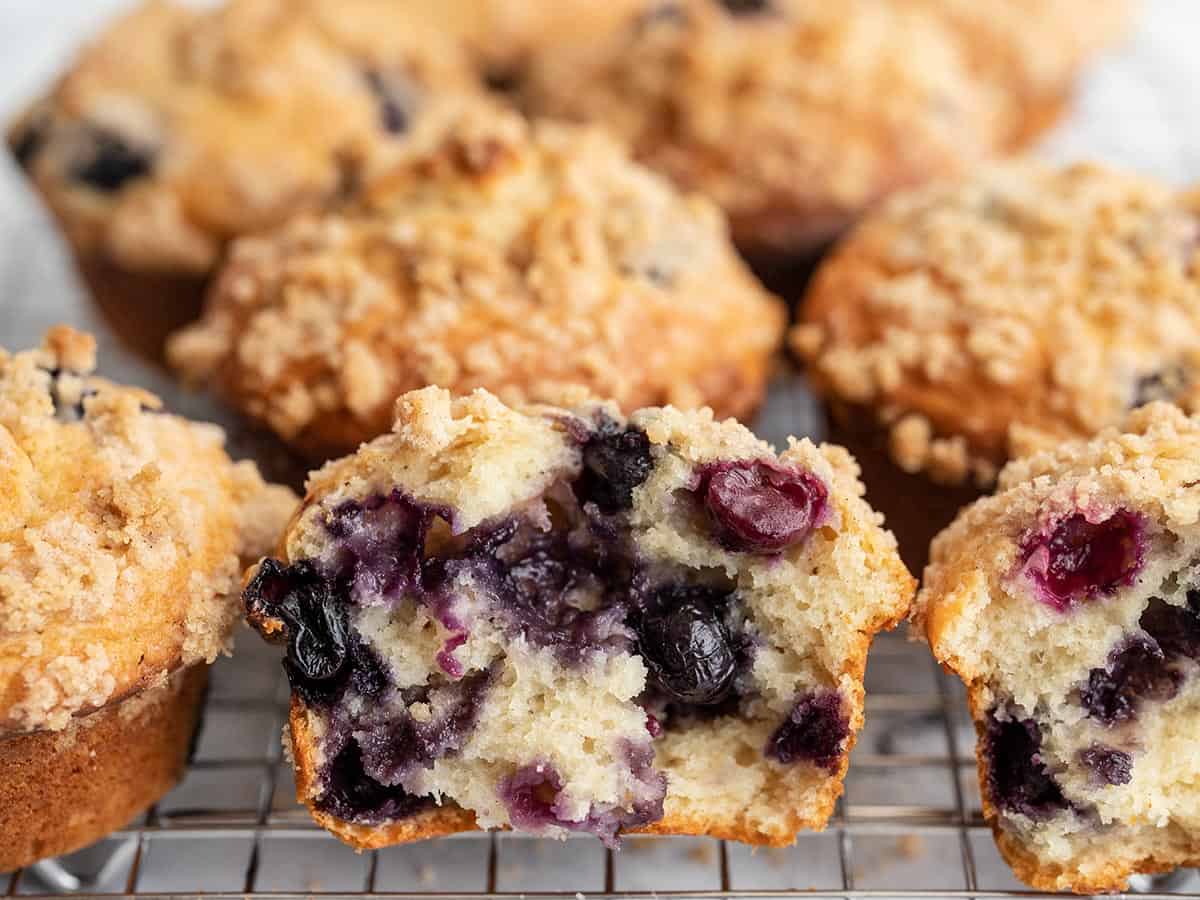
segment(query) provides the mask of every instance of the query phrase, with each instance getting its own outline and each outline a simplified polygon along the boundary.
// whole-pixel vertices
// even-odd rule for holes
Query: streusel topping
[[[203,272],[213,265],[226,239],[274,224],[295,211],[328,202],[364,178],[376,161],[397,149],[429,92],[474,87],[470,70],[457,45],[427,25],[408,21],[398,5],[374,0],[233,0],[211,11],[160,0],[150,0],[119,21],[86,50],[48,98],[18,123],[11,136],[14,151],[59,215],[76,247],[134,269]]]
[[[935,186],[894,198],[855,232],[817,276],[791,341],[820,386],[840,402],[869,408],[891,432],[892,454],[903,468],[956,482],[973,475],[986,484],[1005,460],[1054,440],[1089,435],[1121,420],[1126,410],[1153,400],[1171,400],[1190,410],[1200,408],[1200,280],[1196,256],[1200,235],[1197,199],[1143,179],[1085,163],[1057,169],[1036,162],[995,167],[966,181]]]
[[[95,345],[90,337],[61,326],[50,331],[41,350],[0,355],[0,730],[62,729],[74,714],[102,706],[181,666],[212,659],[225,647],[238,612],[235,595],[241,561],[264,552],[280,531],[296,500],[289,490],[266,486],[252,463],[231,464],[222,447],[223,435],[215,426],[196,424],[162,412],[158,398],[139,389],[119,387],[92,375]]]
[[[482,385],[509,401],[540,400],[579,385],[628,407],[655,402],[718,406],[724,413],[746,412],[760,400],[768,363],[783,325],[783,308],[761,289],[731,249],[720,212],[700,197],[679,195],[667,182],[630,162],[619,146],[600,131],[545,122],[535,124],[480,104],[444,104],[413,132],[407,159],[341,214],[299,220],[274,233],[237,242],[201,321],[172,340],[169,357],[191,378],[213,382],[236,404],[292,441],[316,452],[345,451],[389,428],[393,400],[404,391],[435,383],[462,394]]]

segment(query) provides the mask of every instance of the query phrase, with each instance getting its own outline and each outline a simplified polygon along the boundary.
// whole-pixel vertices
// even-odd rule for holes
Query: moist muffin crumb
[[[404,391],[435,383],[461,393],[482,386],[511,401],[542,399],[569,386],[584,387],[627,408],[654,403],[715,407],[722,415],[750,413],[761,401],[772,355],[784,326],[785,310],[756,283],[730,246],[721,214],[701,197],[680,194],[663,180],[631,162],[615,142],[597,130],[521,118],[473,101],[443,105],[414,130],[405,159],[339,213],[307,218],[235,245],[201,321],[172,339],[168,356],[189,379],[213,384],[234,405],[317,459],[343,453],[389,428],[393,400]]]
[[[289,736],[299,795],[319,823],[356,848],[372,848],[474,828],[508,827],[558,838],[579,830],[614,844],[625,831],[704,834],[767,845],[788,845],[801,828],[821,828],[832,810],[862,716],[862,678],[870,639],[905,613],[914,583],[863,498],[853,462],[843,450],[794,440],[779,456],[735,421],[668,408],[643,409],[624,418],[614,405],[576,397],[569,407],[510,408],[483,390],[459,399],[429,387],[400,397],[394,431],[312,474],[306,500],[277,552],[249,573],[244,595],[249,620],[267,637],[284,643],[292,696]]]

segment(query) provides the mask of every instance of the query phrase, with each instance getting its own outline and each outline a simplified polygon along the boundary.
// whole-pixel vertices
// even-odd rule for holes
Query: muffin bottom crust
[[[0,871],[10,871],[43,859],[79,850],[121,827],[171,789],[182,775],[193,733],[198,722],[209,669],[203,663],[174,673],[164,684],[145,689],[120,702],[80,718],[60,732],[33,732],[0,739]]]
[[[123,345],[143,359],[159,367],[165,367],[165,344],[169,335],[199,318],[210,281],[208,277],[200,274],[132,271],[100,256],[76,256],[76,267],[92,300]]]

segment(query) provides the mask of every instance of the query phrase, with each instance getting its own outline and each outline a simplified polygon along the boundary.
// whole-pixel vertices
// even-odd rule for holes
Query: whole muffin
[[[244,595],[250,620],[268,638],[287,642],[286,668],[292,687],[290,743],[300,797],[320,824],[357,848],[372,848],[480,827],[509,827],[557,838],[573,831],[595,834],[611,844],[626,830],[712,835],[756,844],[789,845],[800,828],[821,828],[832,811],[862,717],[864,667],[871,638],[905,614],[915,584],[861,493],[852,459],[840,448],[794,441],[779,455],[734,420],[716,422],[708,410],[643,409],[624,419],[615,406],[577,397],[566,407],[509,408],[483,390],[455,400],[444,389],[428,388],[401,396],[394,430],[310,476],[308,497],[274,557],[253,570]]]
[[[647,2],[620,27],[600,34],[582,30],[574,40],[540,48],[523,89],[524,101],[533,112],[601,122],[632,144],[637,157],[686,188],[707,192],[728,212],[737,244],[756,256],[805,253],[829,240],[870,203],[892,190],[963,168],[993,152],[1013,130],[1012,112],[1002,93],[974,76],[954,33],[935,16],[912,4],[859,0],[837,3],[785,0],[750,2],[683,0],[679,2]]]
[[[631,162],[619,146],[599,130],[520,118],[473,102],[437,110],[444,122],[415,130],[406,159],[340,213],[303,218],[273,232],[237,242],[199,321],[170,341],[169,359],[190,379],[213,384],[232,404],[317,460],[346,453],[389,428],[395,397],[432,383],[462,394],[483,386],[509,401],[540,400],[576,384],[630,409],[647,404],[710,405],[722,415],[746,415],[759,405],[785,318],[784,307],[760,287],[731,248],[720,211],[699,196],[679,194],[668,182]]]
[[[51,92],[10,129],[11,150],[59,221],[91,291],[122,334],[143,351],[160,357],[165,332],[195,317],[208,278],[229,239],[275,225],[299,211],[335,202],[368,176],[374,165],[399,147],[431,95],[475,86],[469,61],[454,41],[405,17],[402,5],[369,0],[233,0],[214,8],[149,0],[118,21],[85,49]]]
[[[938,184],[895,197],[859,225],[817,272],[790,338],[816,388],[835,406],[841,433],[854,447],[884,443],[895,465],[874,465],[880,478],[867,480],[874,499],[896,485],[904,488],[897,500],[878,499],[888,515],[894,507],[928,506],[917,493],[937,500],[939,492],[912,472],[964,489],[989,486],[1006,459],[1051,442],[1090,435],[1119,422],[1130,408],[1154,399],[1169,399],[1189,410],[1200,408],[1200,258],[1200,204],[1193,193],[1179,193],[1150,180],[1089,164],[1055,167],[1032,161],[988,168],[964,180]],[[932,522],[932,534],[949,521]]]
[[[118,387],[92,375],[95,345],[89,336],[56,327],[39,351],[0,356],[0,871],[80,848],[121,826],[164,794],[180,776],[199,711],[208,666],[227,646],[238,615],[237,592],[242,561],[260,555],[279,532],[296,503],[290,491],[265,485],[251,463],[232,464],[224,452],[220,430],[163,413],[156,397],[138,389]]]
[[[1130,874],[1200,864],[1200,759],[1196,753],[1200,709],[1200,420],[1157,402],[1133,412],[1120,430],[1110,428],[1089,442],[1076,440],[1012,463],[1002,472],[997,493],[970,506],[935,542],[914,616],[938,659],[966,682],[979,737],[978,758],[985,813],[1002,853],[1020,878],[1039,890],[1125,891]]]

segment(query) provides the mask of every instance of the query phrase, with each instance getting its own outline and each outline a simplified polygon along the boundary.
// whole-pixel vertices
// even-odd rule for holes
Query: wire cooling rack
[[[509,835],[472,834],[358,855],[315,827],[295,799],[290,767],[280,751],[287,692],[277,652],[247,632],[239,635],[237,653],[215,666],[204,722],[188,773],[181,784],[141,820],[87,851],[8,875],[7,895],[247,896],[372,895],[429,899],[465,895],[595,897],[997,897],[1026,892],[1003,864],[982,821],[972,752],[973,734],[959,682],[940,672],[925,648],[907,642],[902,632],[881,636],[872,651],[867,674],[867,724],[854,751],[844,796],[826,832],[801,835],[794,848],[754,851],[734,843],[701,838],[631,837],[614,853],[588,837],[557,841]],[[1165,879],[1145,880],[1143,897],[1200,897],[1200,876],[1180,873]]]

